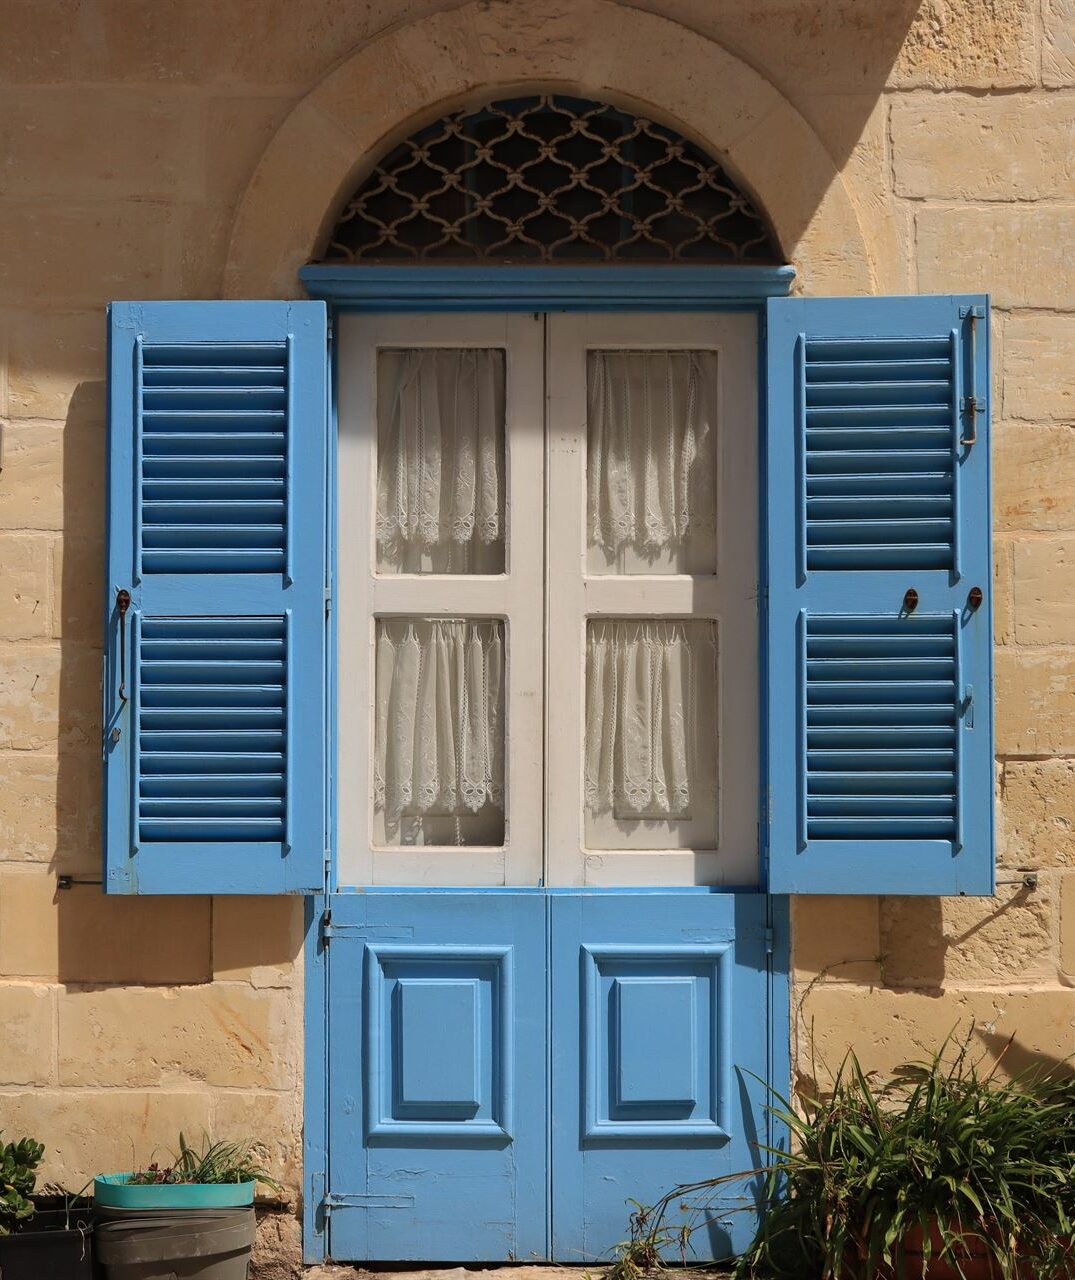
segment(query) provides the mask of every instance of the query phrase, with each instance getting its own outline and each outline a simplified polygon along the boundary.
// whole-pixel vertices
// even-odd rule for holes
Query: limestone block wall
[[[888,198],[906,232],[908,287],[916,292],[987,289],[993,298],[993,443],[997,741],[998,879],[996,899],[803,899],[794,906],[798,1071],[803,1076],[833,1068],[852,1045],[868,1065],[884,1068],[930,1052],[957,1026],[983,1051],[998,1050],[1016,1034],[1004,1063],[1012,1070],[1075,1052],[1075,575],[1073,568],[1075,517],[1075,274],[1071,267],[1075,228],[1075,6],[1051,0],[1045,4],[925,4],[913,24],[884,95]],[[1026,889],[1018,881],[1025,870],[1038,873],[1038,888]]]
[[[272,140],[318,129],[341,164],[361,164],[355,137],[404,129],[418,92],[431,97],[465,56],[495,84],[547,82],[600,90],[618,57],[646,55],[641,23],[660,18],[678,25],[648,69],[647,93],[681,113],[716,122],[767,175],[774,221],[797,230],[788,247],[808,286],[896,291],[989,290],[994,296],[998,769],[1002,875],[1039,871],[1037,890],[1003,885],[995,900],[805,899],[794,907],[798,1067],[810,1070],[810,1044],[830,1062],[854,1042],[870,1064],[884,1065],[932,1047],[958,1020],[974,1019],[983,1046],[1018,1032],[1020,1052],[1064,1056],[1075,1050],[1075,117],[1075,0],[746,0],[730,7],[703,0],[634,0],[611,26],[598,0],[488,0],[464,6],[428,0],[0,0],[0,422],[0,1115],[2,1131],[32,1130],[48,1146],[48,1177],[77,1186],[101,1167],[123,1168],[183,1131],[250,1131],[265,1140],[284,1179],[297,1184],[301,1073],[301,905],[289,901],[202,898],[111,900],[89,883],[58,892],[56,876],[99,877],[100,657],[104,507],[104,306],[108,299],[221,297],[238,207],[246,195],[245,235],[262,235],[249,195],[280,173],[257,168]],[[357,50],[397,30],[409,56],[380,64],[377,111],[337,95],[331,117],[298,105]],[[799,208],[812,184],[789,174],[805,153],[781,123],[792,108],[806,122],[833,201],[859,228]],[[277,201],[325,180],[305,153]],[[706,74],[720,48],[752,73],[735,81]],[[581,46],[593,48],[592,68],[572,62]],[[420,25],[437,11],[440,36]]]

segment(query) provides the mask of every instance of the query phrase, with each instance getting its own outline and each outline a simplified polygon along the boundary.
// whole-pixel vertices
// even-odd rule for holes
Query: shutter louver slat
[[[806,569],[948,568],[953,562],[952,489],[953,485],[952,408],[955,375],[950,338],[830,340],[808,338],[803,345],[803,410],[805,442]]]
[[[143,620],[138,651],[140,689],[138,758],[140,766],[138,816],[139,841],[177,839],[202,840],[241,840],[255,830],[259,839],[284,840],[286,762],[286,618],[270,619],[220,619],[156,618]],[[244,789],[223,789],[204,794],[204,784],[235,775],[234,757],[239,756],[265,781],[267,795],[251,795]],[[145,784],[179,756],[184,759],[188,777],[202,784],[185,790],[173,783],[165,796]],[[180,696],[193,685],[199,689],[199,707],[186,706]],[[161,686],[167,691],[147,708],[144,693]]]
[[[227,342],[184,346],[147,343],[141,344],[142,498],[142,566],[145,571],[180,573],[282,571],[286,553],[286,488],[288,365],[287,344],[278,342],[255,346]],[[244,482],[239,467],[225,468],[230,455],[249,438],[256,439],[259,454],[274,463],[280,478],[280,501],[267,502]],[[169,468],[170,492],[162,496],[156,485],[158,455],[171,453],[179,443],[184,447],[183,461]],[[219,477],[211,502],[195,491],[209,473]]]
[[[324,888],[327,433],[327,332],[325,308],[320,303],[113,303],[111,314],[109,606],[106,706],[107,888],[126,893],[252,893],[317,892]],[[121,627],[114,594],[121,587],[130,592],[130,613]],[[130,629],[121,671],[122,627]],[[125,677],[130,701],[118,694]]]
[[[911,297],[856,299],[772,299],[767,306],[769,885],[772,892],[940,894],[992,892],[992,760],[988,426],[983,410],[989,386],[987,325],[973,323],[988,314],[985,299]],[[976,410],[977,443],[965,445]]]
[[[813,616],[806,621],[807,837],[856,839],[867,829],[876,837],[895,838],[927,832],[943,838],[955,837],[955,776],[956,724],[954,623],[950,617],[870,620]],[[853,703],[854,715],[835,711],[827,699],[832,683],[853,680],[866,697],[873,697],[879,673],[884,675],[888,688],[901,687],[907,698],[897,719],[884,707],[872,702],[867,710]],[[925,769],[932,772],[931,794],[920,801],[910,780],[901,786],[900,777],[912,777]]]

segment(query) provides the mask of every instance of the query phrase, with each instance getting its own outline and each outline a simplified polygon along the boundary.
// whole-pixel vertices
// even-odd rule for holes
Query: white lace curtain
[[[585,757],[585,797],[592,814],[610,813],[621,819],[689,817],[697,781],[699,738],[695,712],[697,692],[705,671],[715,668],[715,629],[711,623],[646,620],[604,620],[591,622],[587,638],[587,695]]]
[[[503,520],[505,377],[504,352],[497,349],[418,348],[381,352],[380,384],[384,401],[380,414],[377,474],[377,535],[381,568],[404,572],[501,572],[503,567]]]
[[[382,620],[377,632],[375,710],[375,801],[390,828],[398,826],[402,815],[467,816],[490,805],[503,810],[504,754],[504,661],[502,624],[497,621],[440,620]]]
[[[678,545],[693,534],[715,526],[714,449],[716,431],[717,353],[702,351],[640,351],[598,350],[588,353],[588,502],[590,542],[612,555],[626,547],[652,554]]]

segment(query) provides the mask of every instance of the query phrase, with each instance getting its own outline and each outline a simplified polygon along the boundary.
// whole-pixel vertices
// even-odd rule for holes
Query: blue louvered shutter
[[[327,349],[325,304],[315,302],[114,303],[110,309],[109,512],[104,691],[106,889],[118,893],[307,893],[324,888],[325,764]]]
[[[993,888],[993,812],[988,307],[985,297],[770,299],[767,316],[768,854],[770,888],[780,893],[989,894]]]

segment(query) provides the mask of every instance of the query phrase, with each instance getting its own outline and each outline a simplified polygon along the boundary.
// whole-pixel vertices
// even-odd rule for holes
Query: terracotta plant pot
[[[905,1234],[902,1263],[898,1268],[874,1267],[868,1271],[862,1258],[844,1272],[842,1280],[1002,1280],[1002,1271],[988,1243],[976,1235],[969,1234],[958,1248],[940,1258],[944,1241],[939,1228],[934,1224],[927,1232],[920,1228],[913,1228]],[[1065,1260],[1050,1276],[1050,1280],[1075,1280],[1075,1241],[1067,1241]],[[1030,1263],[1018,1269],[1020,1280],[1037,1280]],[[927,1261],[924,1251],[927,1234],[930,1246],[930,1255]]]
[[[938,1256],[943,1248],[944,1241],[938,1226],[932,1225],[928,1234],[930,1253],[929,1261],[923,1256],[927,1234],[920,1228],[912,1228],[904,1238],[904,1252],[903,1275],[898,1280],[953,1280],[1000,1280],[1001,1273],[993,1253],[988,1244],[977,1236],[968,1236],[954,1252],[942,1258]]]

